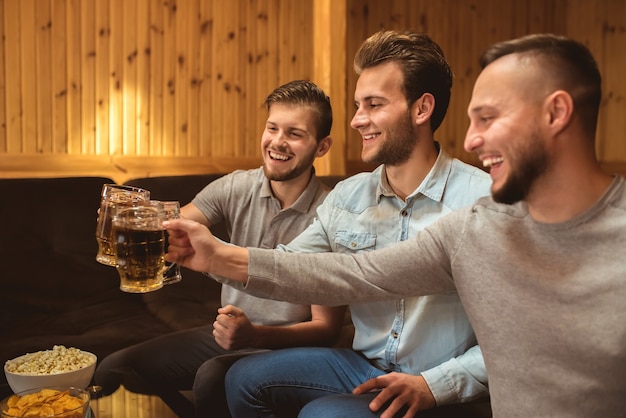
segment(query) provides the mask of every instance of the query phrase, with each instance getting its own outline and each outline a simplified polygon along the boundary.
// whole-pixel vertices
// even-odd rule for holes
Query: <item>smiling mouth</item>
[[[501,163],[504,161],[503,157],[489,157],[491,158],[486,158],[482,161],[483,165],[483,167],[488,168]]]
[[[376,133],[372,134],[362,135],[363,139],[366,141],[367,141],[379,136],[381,134],[379,133]]]
[[[287,155],[275,152],[270,150],[268,153],[269,157],[273,160],[283,161],[287,161],[293,158]]]

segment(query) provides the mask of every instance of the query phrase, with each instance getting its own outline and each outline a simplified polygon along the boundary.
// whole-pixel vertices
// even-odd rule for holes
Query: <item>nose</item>
[[[271,138],[271,142],[279,146],[283,145],[287,143],[287,138],[288,138],[285,132],[281,129],[280,128]]]
[[[472,123],[470,123],[464,141],[464,148],[466,152],[473,152],[479,147],[483,145],[483,139],[481,134],[473,127]]]
[[[353,129],[357,130],[361,128],[366,125],[367,121],[367,118],[364,111],[359,108],[357,108],[353,117],[350,124]]]

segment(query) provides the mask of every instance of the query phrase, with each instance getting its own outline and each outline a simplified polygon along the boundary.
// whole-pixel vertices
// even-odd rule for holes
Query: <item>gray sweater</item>
[[[470,208],[452,213],[408,241],[380,250],[352,255],[335,253],[297,254],[250,248],[249,280],[245,290],[256,295],[301,303],[340,304],[445,292],[456,287],[478,338],[486,362],[494,417],[623,417],[626,413],[626,261],[626,188],[623,177],[617,177],[604,196],[594,207],[572,220],[558,224],[541,224],[532,219],[523,203],[509,206],[495,203],[489,198],[483,198]]]

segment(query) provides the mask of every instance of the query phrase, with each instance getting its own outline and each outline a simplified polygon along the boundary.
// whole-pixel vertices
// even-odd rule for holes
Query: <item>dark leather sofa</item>
[[[0,361],[3,366],[5,361],[28,352],[51,349],[54,344],[75,347],[95,353],[100,360],[113,351],[144,340],[173,331],[201,325],[213,320],[220,303],[220,285],[198,273],[183,268],[183,281],[148,294],[127,294],[119,290],[119,276],[114,268],[99,264],[95,259],[97,249],[95,229],[102,184],[114,182],[104,177],[79,177],[75,178],[0,179],[0,215],[4,240],[0,240],[0,252],[3,262],[0,278]],[[207,184],[222,174],[144,178],[132,180],[126,183],[150,189],[152,198],[162,200],[177,200],[185,205]],[[0,377],[0,397],[11,393],[3,372]],[[218,224],[212,231],[222,239],[228,239],[224,228]],[[341,177],[321,178],[332,187]],[[350,342],[350,331],[348,326],[342,338]]]

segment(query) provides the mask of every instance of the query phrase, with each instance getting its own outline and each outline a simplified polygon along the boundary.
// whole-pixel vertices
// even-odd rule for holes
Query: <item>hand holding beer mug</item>
[[[100,263],[111,266],[115,266],[115,253],[113,237],[112,220],[113,215],[118,207],[129,206],[144,201],[148,201],[151,193],[147,190],[131,186],[111,184],[104,184],[102,190],[101,199],[101,203],[99,211],[96,232],[96,237],[98,244],[98,251],[96,259]]]
[[[120,289],[125,292],[136,293],[144,293],[160,289],[163,285],[163,274],[165,266],[165,231],[162,226],[165,217],[161,202],[154,201],[140,202],[133,206],[118,206],[112,219],[115,250],[116,267],[120,277]]]

